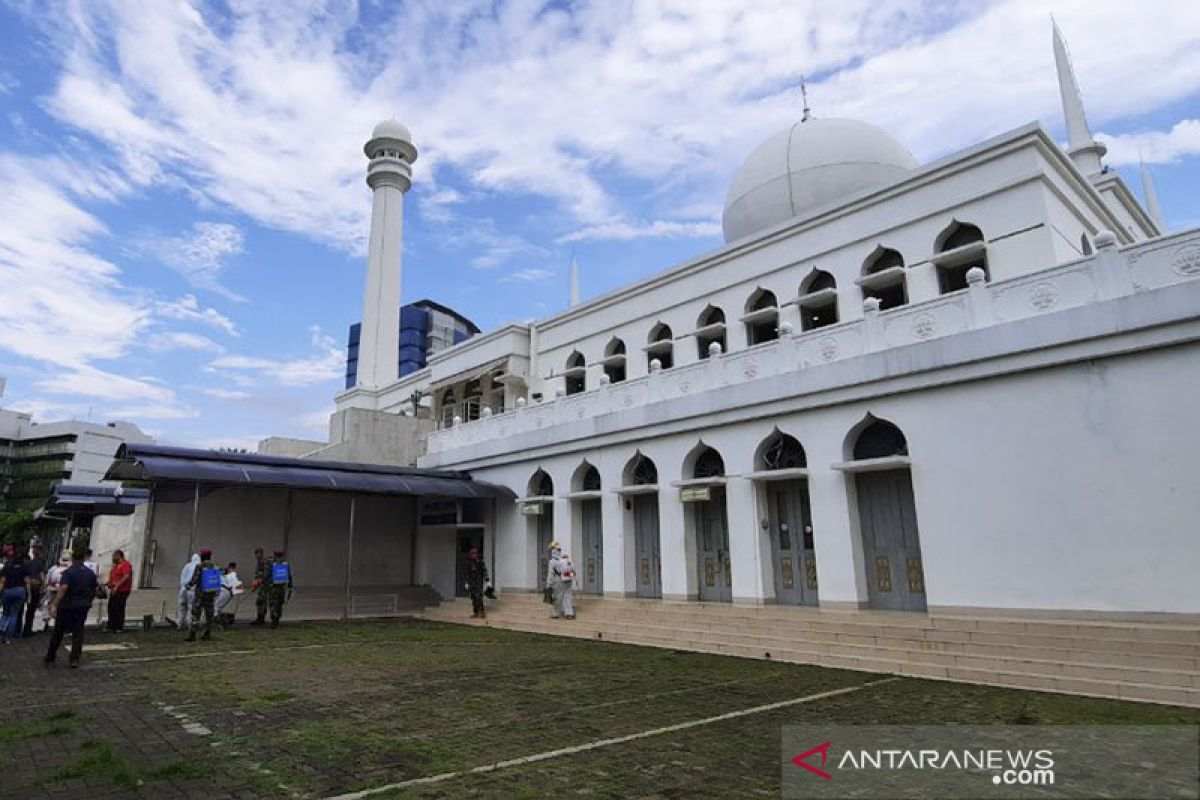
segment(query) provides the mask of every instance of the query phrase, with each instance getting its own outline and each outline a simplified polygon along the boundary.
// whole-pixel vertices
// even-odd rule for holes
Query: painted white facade
[[[696,599],[712,588],[712,551],[703,551],[691,490],[703,485],[724,496],[728,545],[715,556],[727,566],[733,603],[781,602],[779,526],[768,508],[770,486],[783,477],[807,497],[819,605],[829,608],[865,607],[896,588],[880,576],[897,565],[865,543],[872,506],[864,473],[907,474],[920,547],[908,556],[908,586],[924,607],[1110,613],[1200,613],[1199,472],[1193,468],[1200,441],[1193,408],[1200,393],[1200,229],[1166,236],[1116,175],[1102,171],[1103,148],[1091,140],[1066,52],[1056,31],[1055,50],[1071,144],[1067,153],[1033,123],[927,165],[907,164],[902,148],[869,126],[800,122],[753,153],[730,191],[724,247],[624,289],[575,305],[555,317],[488,333],[431,357],[427,369],[379,388],[357,388],[337,396],[338,407],[407,414],[414,389],[433,395],[433,416],[445,423],[429,434],[419,466],[468,470],[479,479],[508,486],[526,502],[499,509],[494,524],[497,582],[508,589],[534,589],[540,568],[536,506],[554,518],[553,536],[570,551],[582,549],[582,503],[599,499],[604,594],[634,595],[645,569],[635,545],[630,465],[639,454],[654,461],[658,482],[635,490],[656,495],[663,598]],[[858,435],[877,419],[900,429],[907,446],[884,458],[854,457]],[[763,463],[764,443],[780,432],[800,442],[807,466],[774,472]],[[721,455],[721,475],[697,480],[694,469],[704,447]],[[485,410],[476,418],[456,412],[465,401],[483,397]],[[853,132],[845,153],[825,131]],[[600,475],[599,491],[580,483],[589,466]],[[553,481],[549,497],[534,482],[541,471]],[[830,178],[826,167],[851,161],[857,165]],[[816,149],[796,157],[807,138]]]

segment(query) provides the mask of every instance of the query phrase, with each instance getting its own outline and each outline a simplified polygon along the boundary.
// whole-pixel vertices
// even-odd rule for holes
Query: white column
[[[851,521],[857,519],[857,508],[850,505],[846,482],[848,478],[841,473],[827,468],[814,468],[809,477],[809,485],[814,543],[817,564],[819,602],[822,607],[839,609],[863,607],[867,601],[867,589],[864,577],[862,541]]]
[[[626,585],[627,565],[628,556],[626,552],[627,544],[625,525],[624,496],[606,490],[600,499],[601,511],[603,554],[603,593],[608,596],[623,597],[634,593],[635,587]]]
[[[554,525],[553,536],[564,552],[568,553],[578,564],[581,555],[576,552],[576,545],[581,539],[581,535],[576,531],[578,523],[577,504],[568,499],[557,497],[553,501]],[[563,487],[568,486],[569,482],[563,482]],[[560,484],[556,481],[555,485],[556,489]]]
[[[695,541],[689,542],[686,533],[685,514],[688,509],[680,502],[678,489],[667,484],[662,484],[659,491],[660,541],[663,598],[673,600],[693,600],[698,598]]]
[[[730,477],[726,485],[726,504],[728,519],[733,602],[743,604],[761,604],[765,599],[764,582],[764,554],[767,558],[766,563],[769,570],[769,552],[764,553],[762,542],[763,538],[754,483],[749,479]]]

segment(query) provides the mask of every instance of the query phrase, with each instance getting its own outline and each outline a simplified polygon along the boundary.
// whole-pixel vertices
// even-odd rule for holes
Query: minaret
[[[1101,160],[1107,148],[1093,139],[1085,114],[1081,95],[1062,34],[1056,22],[1052,22],[1053,30],[1053,43],[1057,74],[1068,138],[1068,154],[1075,165],[1087,177],[1103,172]]]
[[[408,129],[396,120],[386,120],[375,127],[371,138],[363,148],[369,160],[366,182],[373,191],[373,204],[368,251],[368,259],[357,373],[357,386],[369,389],[378,389],[396,382],[399,376],[399,323],[404,195],[411,186],[411,166],[418,156]]]
[[[1165,223],[1159,198],[1153,179],[1144,161],[1139,157],[1139,163],[1146,211],[1159,230],[1160,235],[1166,232]]]
[[[570,287],[569,304],[572,309],[580,304],[579,282],[579,272],[578,263],[573,255],[570,266]]]

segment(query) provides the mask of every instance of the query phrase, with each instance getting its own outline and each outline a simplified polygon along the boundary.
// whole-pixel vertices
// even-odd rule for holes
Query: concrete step
[[[686,611],[659,615],[618,613],[620,601],[585,599],[577,610],[581,616],[573,621],[551,620],[540,598],[520,598],[510,603],[506,599],[490,606],[487,622],[469,620],[469,605],[455,602],[428,610],[427,618],[550,634],[819,665],[1080,694],[1200,706],[1200,672],[1196,656],[1157,652],[1159,646],[1176,646],[1190,653],[1187,643],[1114,638],[1103,640],[1098,647],[1078,647],[1094,640],[1065,633],[1079,630],[1074,624],[1060,629],[1038,627],[1038,631],[1058,630],[1057,635],[1016,635],[1006,626],[1004,634],[970,629],[968,625],[936,629],[924,615],[913,615],[895,627],[879,625],[879,617],[868,623],[846,625],[844,618],[831,622],[832,630],[822,630],[823,625],[756,625],[744,615],[707,614],[712,605],[680,604]]]
[[[843,612],[815,612],[777,607],[764,618],[754,607],[746,614],[710,613],[716,604],[664,604],[657,615],[650,609],[635,608],[626,613],[610,600],[587,599],[578,605],[579,613],[591,619],[614,623],[650,620],[663,625],[721,629],[737,619],[738,628],[766,633],[784,632],[814,640],[869,643],[898,639],[931,642],[969,642],[981,644],[1071,649],[1104,652],[1117,651],[1186,659],[1200,659],[1200,641],[1188,641],[1190,633],[1200,633],[1200,625],[1194,630],[1181,626],[1163,626],[1157,623],[1109,623],[1117,627],[1103,630],[1096,625],[1030,624],[1025,632],[1018,632],[1010,622],[995,630],[988,620],[977,621],[982,627],[973,629],[970,621],[957,620],[952,627],[943,626],[941,618],[909,614],[881,618],[873,615],[860,621]],[[507,596],[493,607],[506,613],[544,615],[544,605],[518,596],[514,601]]]

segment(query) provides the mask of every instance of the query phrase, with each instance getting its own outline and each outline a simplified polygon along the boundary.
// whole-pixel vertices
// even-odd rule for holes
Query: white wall
[[[702,441],[720,451],[731,477],[752,471],[753,452],[775,427],[798,438],[807,451],[821,603],[833,607],[862,604],[866,597],[857,515],[845,476],[829,466],[844,459],[847,433],[869,413],[896,423],[908,436],[929,606],[1073,610],[1200,612],[1200,584],[1194,578],[1200,551],[1194,520],[1200,518],[1200,473],[1194,469],[1200,436],[1188,398],[1200,396],[1200,346],[1196,343],[1125,355],[795,412],[681,434],[660,435],[648,429],[638,441],[471,470],[477,478],[507,485],[521,496],[538,467],[550,473],[559,492],[584,458],[599,468],[605,490],[620,485],[622,466],[639,450],[657,462],[661,486],[682,477],[686,455]],[[735,597],[743,601],[771,597],[757,503],[730,478],[729,514]],[[694,597],[694,544],[670,522],[684,519],[675,489],[662,489],[664,593],[669,596]],[[528,588],[533,585],[533,557],[523,521],[514,507],[499,548],[505,576]],[[613,560],[609,545],[632,538],[632,530],[605,533],[606,562]]]

